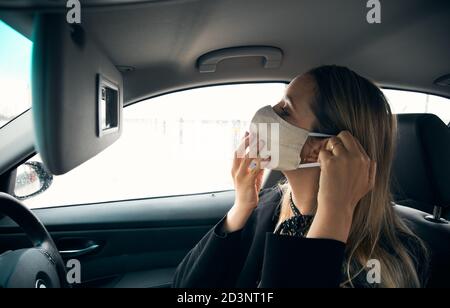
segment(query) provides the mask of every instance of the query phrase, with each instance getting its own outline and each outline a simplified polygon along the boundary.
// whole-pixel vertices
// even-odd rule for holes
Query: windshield
[[[10,121],[31,107],[31,60],[32,42],[0,20],[0,112],[0,127],[2,127]]]

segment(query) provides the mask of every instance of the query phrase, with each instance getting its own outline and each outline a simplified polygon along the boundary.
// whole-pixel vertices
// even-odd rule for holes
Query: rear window
[[[22,35],[0,20],[0,112],[0,127],[2,127],[10,121],[31,107],[31,60],[32,42]]]
[[[428,113],[438,115],[444,123],[449,124],[450,122],[450,99],[445,98],[433,95],[429,95],[424,93],[396,90],[385,90],[383,91],[388,99],[393,113],[397,114],[412,113]]]

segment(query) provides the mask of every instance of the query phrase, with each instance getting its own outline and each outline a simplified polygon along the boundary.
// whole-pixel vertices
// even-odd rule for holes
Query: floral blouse
[[[306,237],[307,234],[310,228],[314,218],[314,216],[306,215],[302,215],[298,208],[295,205],[292,198],[292,192],[290,198],[290,206],[294,216],[286,220],[279,225],[275,231],[275,234],[282,235],[286,235],[300,237]],[[279,206],[276,213],[276,216],[279,217],[281,209],[281,206]]]

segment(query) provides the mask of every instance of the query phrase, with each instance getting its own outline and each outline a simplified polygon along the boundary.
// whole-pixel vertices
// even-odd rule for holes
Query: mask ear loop
[[[308,135],[309,137],[320,138],[329,138],[335,136],[333,135],[318,133],[309,133]],[[320,163],[316,162],[316,163],[299,164],[298,168],[301,169],[309,168],[320,167]]]
[[[310,137],[323,138],[327,138],[334,137],[334,135],[325,134],[319,133],[308,133],[309,138]]]

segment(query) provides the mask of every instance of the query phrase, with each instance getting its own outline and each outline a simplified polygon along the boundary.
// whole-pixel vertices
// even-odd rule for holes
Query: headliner
[[[167,1],[87,0],[82,2],[82,26],[95,37],[116,65],[135,67],[134,71],[124,73],[125,101],[130,103],[152,96],[181,89],[220,83],[251,81],[288,81],[297,75],[315,66],[326,64],[345,65],[385,87],[416,90],[450,97],[450,87],[435,86],[432,82],[442,75],[450,74],[450,0],[408,0],[382,1],[382,22],[379,26],[366,23],[366,0],[333,1],[329,0],[181,0]],[[274,46],[282,49],[284,54],[282,66],[278,69],[263,69],[260,63],[261,59],[251,58],[221,62],[216,73],[200,74],[196,67],[197,58],[212,50],[248,45]],[[18,15],[29,16],[30,10],[46,10],[49,1],[0,0],[0,7],[15,7],[19,10],[2,14],[7,22],[18,23]],[[23,32],[27,32],[27,27],[22,27]]]

